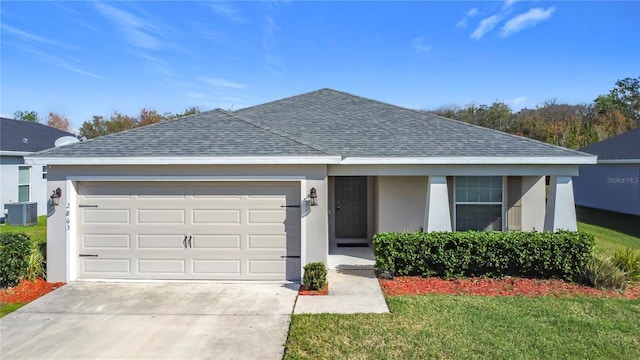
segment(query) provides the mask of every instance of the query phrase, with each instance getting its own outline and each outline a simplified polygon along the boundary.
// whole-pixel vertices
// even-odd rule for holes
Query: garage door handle
[[[189,236],[188,243],[190,249],[192,246],[192,241],[191,243],[192,237],[193,236]]]
[[[79,257],[98,257],[98,255],[96,254],[79,254]]]
[[[302,256],[288,255],[285,255],[281,256],[281,258],[299,258]]]
[[[282,205],[279,207],[286,208],[299,208],[302,206],[298,205]]]
[[[184,249],[185,248],[187,248],[187,242],[186,244],[187,239],[187,235],[185,235],[183,242]]]

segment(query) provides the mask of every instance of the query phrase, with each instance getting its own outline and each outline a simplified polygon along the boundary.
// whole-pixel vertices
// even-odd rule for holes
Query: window
[[[502,177],[498,176],[461,176],[455,178],[455,213],[456,231],[474,230],[485,231],[502,231],[503,195]]]
[[[42,166],[42,179],[45,180],[47,179],[47,171],[48,167],[46,166]]]
[[[31,179],[30,173],[31,167],[27,166],[20,166],[18,176],[18,202],[28,202],[30,199],[30,177]]]

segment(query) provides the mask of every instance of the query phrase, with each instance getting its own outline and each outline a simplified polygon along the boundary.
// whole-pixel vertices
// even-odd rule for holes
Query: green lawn
[[[25,233],[29,235],[31,239],[40,243],[46,242],[47,236],[47,216],[39,216],[38,219],[37,225],[29,226],[17,226],[5,224],[0,224],[0,233],[14,232],[21,233]]]
[[[596,239],[596,250],[612,256],[619,247],[628,247],[636,250],[640,250],[640,216],[628,215],[590,208],[584,207],[577,207],[578,229],[582,231],[586,231],[595,235]]]
[[[392,314],[346,314],[293,315],[285,358],[361,359],[367,358],[382,359],[467,359],[471,358],[490,359],[558,359],[581,358],[624,359],[636,358],[640,352],[640,300],[597,299],[584,297],[576,298],[562,298],[490,297],[447,295],[428,295],[424,296],[403,296],[387,298]]]
[[[0,317],[2,317],[20,308],[27,304],[21,303],[16,303],[8,304],[0,303]]]

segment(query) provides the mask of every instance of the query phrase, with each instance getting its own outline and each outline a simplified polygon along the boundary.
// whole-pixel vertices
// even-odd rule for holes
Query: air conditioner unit
[[[6,222],[10,225],[24,226],[37,225],[37,202],[19,202],[17,203],[9,203],[4,206],[7,211]]]

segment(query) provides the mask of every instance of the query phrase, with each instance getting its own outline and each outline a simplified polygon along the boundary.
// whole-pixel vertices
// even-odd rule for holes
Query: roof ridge
[[[319,151],[328,155],[338,155],[315,143],[308,142],[304,142],[300,140],[295,138],[291,135],[281,131],[262,125],[257,124],[253,121],[236,114],[233,112],[227,111],[219,108],[212,111],[217,111],[232,117],[236,119],[244,122],[250,125],[277,135],[311,148],[315,150]]]

